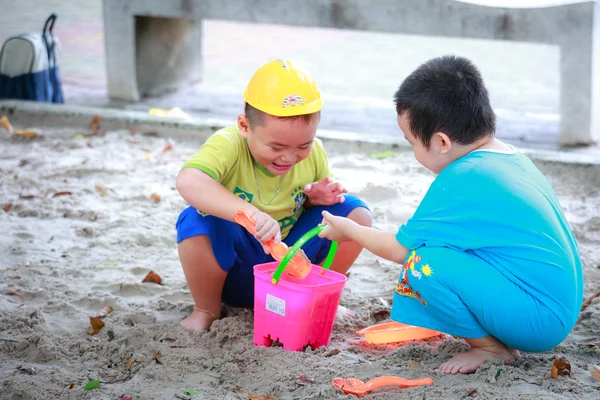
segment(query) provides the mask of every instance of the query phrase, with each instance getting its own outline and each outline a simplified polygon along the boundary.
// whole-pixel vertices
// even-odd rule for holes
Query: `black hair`
[[[488,92],[484,84],[481,74],[475,65],[466,58],[454,56],[443,56],[428,61],[420,66],[406,78],[394,95],[394,101],[398,115],[406,114],[412,134],[428,149],[432,136],[437,132],[443,132],[454,142],[463,145],[471,144],[484,137],[495,134],[496,117],[490,104]]]
[[[259,110],[246,102],[244,111],[249,123],[250,127],[259,126],[264,124],[264,116],[269,114]],[[287,119],[293,121],[299,121],[309,125],[315,117],[320,118],[320,111],[313,113],[286,117],[282,117],[272,116],[276,118]]]

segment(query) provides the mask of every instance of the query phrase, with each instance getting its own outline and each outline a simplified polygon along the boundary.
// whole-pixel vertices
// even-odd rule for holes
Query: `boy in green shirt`
[[[273,261],[262,244],[272,238],[291,245],[309,230],[321,222],[321,212],[326,210],[335,215],[347,217],[362,225],[371,226],[371,213],[364,202],[349,194],[340,183],[332,181],[326,154],[320,140],[315,137],[323,102],[318,88],[311,75],[288,61],[276,60],[261,67],[250,81],[244,95],[246,101],[244,114],[239,116],[237,127],[225,128],[212,135],[195,155],[185,163],[177,179],[177,189],[190,206],[180,214],[177,224],[179,257],[195,304],[193,313],[181,322],[184,328],[196,331],[207,330],[220,313],[222,301],[232,306],[251,307],[254,301],[253,265]],[[363,249],[354,241],[346,241],[341,244],[331,269],[345,274]],[[326,239],[314,238],[302,247],[313,264],[322,263],[332,243]],[[253,236],[232,220],[239,209],[245,212],[257,222],[257,234]]]

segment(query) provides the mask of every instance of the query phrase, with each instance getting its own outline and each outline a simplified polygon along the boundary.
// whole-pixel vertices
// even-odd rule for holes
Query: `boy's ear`
[[[437,150],[439,154],[446,154],[452,150],[453,145],[451,139],[445,133],[441,132],[436,132],[433,136],[431,142],[436,150]]]
[[[249,123],[248,119],[245,114],[240,114],[238,117],[237,121],[240,134],[243,138],[247,138],[248,134],[249,127]]]

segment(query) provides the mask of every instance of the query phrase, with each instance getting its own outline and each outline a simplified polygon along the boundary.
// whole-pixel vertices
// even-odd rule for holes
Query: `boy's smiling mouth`
[[[273,167],[279,172],[285,172],[289,170],[293,167],[293,164],[278,164],[274,162],[272,162]]]

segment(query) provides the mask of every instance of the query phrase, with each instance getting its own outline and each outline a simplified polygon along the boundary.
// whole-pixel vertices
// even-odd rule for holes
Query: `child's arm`
[[[176,181],[176,185],[177,189],[183,198],[192,206],[197,209],[209,214],[233,222],[236,212],[241,210],[245,212],[256,221],[257,231],[256,238],[260,241],[266,241],[273,238],[278,242],[280,239],[279,223],[267,214],[262,212],[252,205],[236,196],[207,174],[200,169],[192,168],[185,168],[179,174]]]
[[[375,229],[359,225],[350,219],[334,216],[324,210],[323,215],[324,219],[328,226],[319,236],[327,238],[333,241],[339,241],[345,239],[353,240],[372,253],[378,256],[397,263],[402,264],[408,254],[408,250],[396,240],[396,235],[392,232],[379,231]]]

